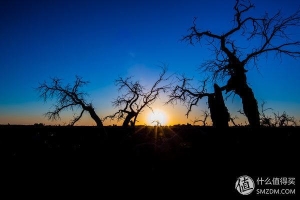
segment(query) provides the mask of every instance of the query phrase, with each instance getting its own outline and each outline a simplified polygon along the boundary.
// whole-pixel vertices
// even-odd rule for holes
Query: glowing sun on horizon
[[[147,120],[148,124],[154,125],[158,125],[158,123],[161,125],[166,125],[167,121],[167,117],[164,111],[158,109],[154,109],[152,113],[152,110],[148,115]]]

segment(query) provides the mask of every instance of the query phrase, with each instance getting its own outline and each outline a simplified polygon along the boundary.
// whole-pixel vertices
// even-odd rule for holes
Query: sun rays
[[[168,120],[167,117],[166,113],[163,111],[159,109],[154,109],[153,112],[149,113],[147,117],[147,123],[149,124],[158,125],[156,126],[163,125],[167,125]]]

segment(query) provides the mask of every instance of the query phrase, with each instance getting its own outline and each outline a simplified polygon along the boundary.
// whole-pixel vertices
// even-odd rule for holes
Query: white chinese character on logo
[[[289,177],[288,180],[288,185],[295,185],[295,177]]]
[[[263,185],[264,179],[262,177],[258,177],[257,180],[257,185]]]
[[[268,176],[265,180],[265,184],[268,185],[272,185],[272,183],[269,177]]]
[[[280,179],[280,183],[283,185],[287,185],[288,182],[287,177],[283,177],[281,178]]]
[[[241,194],[244,195],[248,195],[254,190],[255,186],[254,182],[251,177],[244,175],[245,176],[240,176],[237,180],[235,185],[235,189]]]
[[[277,177],[273,177],[272,181],[273,185],[280,185],[280,179]]]

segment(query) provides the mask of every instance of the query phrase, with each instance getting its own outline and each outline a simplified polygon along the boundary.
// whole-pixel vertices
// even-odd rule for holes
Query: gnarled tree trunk
[[[243,64],[239,62],[235,62],[238,63],[231,68],[235,71],[231,74],[230,80],[229,78],[226,88],[227,92],[231,90],[232,90],[238,95],[239,95],[242,100],[243,108],[243,110],[246,116],[251,127],[256,128],[260,127],[260,120],[259,111],[257,103],[257,101],[252,90],[248,85],[246,79],[246,75],[245,73],[247,72],[244,68]]]
[[[230,119],[230,116],[227,108],[225,105],[223,97],[221,88],[216,84],[214,84],[214,88],[215,92],[213,95],[208,96],[208,102],[210,110],[212,122],[213,122],[213,126],[217,128],[228,128],[228,123]]]
[[[96,113],[93,107],[88,106],[87,105],[84,109],[88,111],[91,117],[96,123],[97,127],[103,127],[103,124],[101,120],[97,114]]]
[[[245,114],[248,119],[250,126],[256,128],[260,127],[260,118],[258,108],[257,101],[254,96],[254,94],[251,88],[246,84],[247,85],[244,85],[242,90],[240,91],[236,91],[237,94],[241,97],[243,106],[243,110]]]
[[[126,117],[124,121],[122,126],[126,128],[127,127],[128,127],[130,122],[132,118],[136,116],[136,113],[134,112],[128,112]],[[134,124],[133,125],[134,127]]]

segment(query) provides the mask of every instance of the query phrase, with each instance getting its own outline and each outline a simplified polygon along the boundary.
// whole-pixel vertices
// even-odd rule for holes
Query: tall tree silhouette
[[[193,45],[199,42],[208,41],[207,45],[214,54],[215,58],[207,61],[202,64],[200,68],[205,72],[211,73],[210,78],[214,83],[218,80],[227,81],[225,85],[220,87],[221,91],[232,92],[236,94],[242,99],[243,109],[251,127],[260,127],[260,115],[256,99],[253,91],[248,84],[246,73],[247,71],[246,66],[251,62],[257,67],[258,58],[263,55],[267,56],[269,52],[280,58],[284,55],[290,56],[294,58],[300,58],[300,53],[299,49],[300,41],[292,39],[289,33],[289,28],[295,28],[300,26],[300,8],[290,15],[285,18],[280,10],[270,17],[268,13],[266,13],[260,17],[251,16],[247,16],[250,10],[254,8],[254,4],[249,1],[237,0],[234,6],[234,24],[232,28],[220,34],[215,33],[209,30],[199,30],[196,26],[196,17],[193,22],[193,26],[189,29],[189,34],[183,37],[181,41],[186,41]],[[182,100],[188,100],[189,110],[203,97],[210,95],[202,91],[198,92],[195,88],[193,89],[186,87],[188,79],[183,77],[182,84],[178,85],[175,92],[171,96],[173,102],[176,98]],[[244,38],[250,48],[244,48],[239,45],[239,41],[231,39],[238,35]],[[182,99],[183,95],[187,98]]]
[[[70,121],[69,125],[73,126],[77,122],[80,120],[86,110],[95,122],[98,127],[103,127],[103,123],[96,113],[92,104],[93,103],[86,103],[85,97],[88,95],[80,89],[88,83],[87,81],[83,81],[80,77],[76,76],[76,81],[72,84],[62,85],[61,79],[56,78],[52,78],[50,83],[45,82],[41,84],[36,88],[39,93],[41,98],[46,102],[48,100],[53,99],[57,100],[54,106],[54,110],[45,113],[49,120],[56,120],[60,119],[60,115],[62,111],[78,109],[82,111],[80,111],[79,115],[74,115],[73,119]]]
[[[128,127],[129,125],[134,126],[137,120],[138,115],[146,108],[152,109],[152,105],[159,97],[160,93],[166,93],[170,87],[170,83],[165,82],[171,77],[166,77],[167,68],[162,66],[162,71],[157,79],[152,86],[148,89],[144,86],[138,81],[133,81],[131,77],[123,78],[121,77],[115,81],[116,86],[119,86],[118,90],[122,94],[116,98],[112,103],[115,108],[119,108],[119,110],[113,114],[106,117],[103,120],[110,119],[124,120],[122,127]]]
[[[172,89],[170,95],[169,93],[169,98],[166,104],[175,104],[179,101],[187,105],[188,110],[186,114],[187,118],[192,110],[193,106],[197,105],[200,99],[204,97],[208,97],[208,105],[210,112],[210,116],[214,127],[219,128],[228,128],[228,123],[230,119],[230,115],[226,106],[225,105],[222,93],[222,89],[216,84],[214,84],[214,93],[210,93],[206,91],[206,86],[208,79],[204,80],[198,89],[191,84],[191,80],[183,75],[182,77],[177,77],[180,85],[175,85]]]

